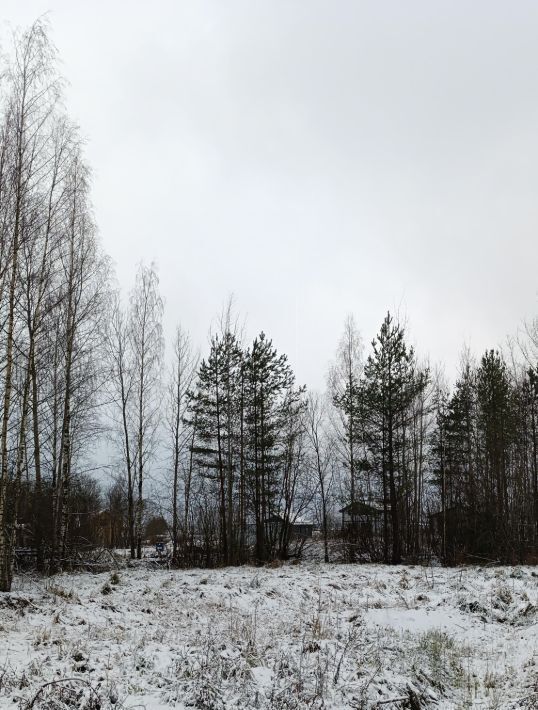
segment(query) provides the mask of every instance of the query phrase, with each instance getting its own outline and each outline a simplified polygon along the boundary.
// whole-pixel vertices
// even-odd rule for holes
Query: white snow
[[[309,563],[276,567],[173,571],[141,565],[119,570],[119,584],[110,584],[110,574],[65,574],[46,580],[35,577],[17,577],[13,593],[0,595],[0,708],[26,708],[46,682],[33,707],[76,708],[110,707],[183,708],[386,708],[538,708],[538,567],[465,568],[457,569]]]

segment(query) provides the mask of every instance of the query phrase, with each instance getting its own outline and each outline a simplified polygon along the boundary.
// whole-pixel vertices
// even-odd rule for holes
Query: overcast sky
[[[207,329],[232,291],[239,311],[247,320],[248,338],[263,328],[280,350],[287,352],[300,382],[321,388],[347,313],[353,313],[366,342],[373,338],[387,309],[398,310],[407,318],[412,339],[421,353],[444,363],[453,375],[464,342],[477,352],[500,343],[538,308],[538,2],[379,2],[294,0],[164,1],[1,0],[0,32],[5,44],[11,27],[24,26],[49,10],[53,36],[69,83],[66,106],[87,139],[87,155],[94,172],[93,202],[104,248],[114,258],[120,282],[129,288],[139,260],[158,262],[168,330],[179,320],[203,348],[207,342]]]

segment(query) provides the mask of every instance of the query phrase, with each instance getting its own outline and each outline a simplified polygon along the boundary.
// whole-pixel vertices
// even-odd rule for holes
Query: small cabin
[[[300,538],[311,538],[313,533],[313,522],[301,518],[297,518],[294,522],[291,523],[291,535]]]
[[[295,519],[289,522],[289,527],[290,537],[304,539],[312,537],[313,529],[313,522],[304,519],[300,517],[296,517]],[[268,527],[279,530],[284,523],[284,518],[278,514],[274,514],[269,517],[267,523]]]
[[[383,507],[376,502],[368,503],[360,501],[355,501],[340,509],[341,519],[341,527],[342,531],[349,531],[353,529],[364,535],[371,535],[376,534],[381,531],[383,523]]]

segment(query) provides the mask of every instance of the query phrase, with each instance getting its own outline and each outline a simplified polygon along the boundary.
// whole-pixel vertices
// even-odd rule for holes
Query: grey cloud
[[[387,308],[402,308],[421,351],[455,369],[464,339],[477,351],[495,344],[537,310],[538,92],[536,86],[538,7],[534,2],[278,2],[87,2],[68,0],[4,0],[1,15],[12,24],[27,24],[49,8],[53,32],[70,85],[66,100],[88,138],[87,154],[95,173],[94,203],[104,245],[116,261],[121,281],[127,286],[139,259],[158,261],[169,326],[179,319],[201,345],[206,342],[206,330],[227,295],[234,291],[238,309],[248,316],[248,334],[263,328],[290,357],[300,380],[320,387],[347,312],[353,312],[367,342],[374,335]]]

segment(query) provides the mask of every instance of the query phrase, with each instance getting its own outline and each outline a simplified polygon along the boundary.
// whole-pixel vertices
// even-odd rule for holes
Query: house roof
[[[297,517],[296,519],[292,521],[292,524],[295,525],[309,526],[313,526],[313,522],[310,520],[305,519],[301,517]]]
[[[298,515],[294,517],[292,513],[289,518],[289,525],[315,525],[312,521],[302,517],[303,516]],[[267,519],[267,523],[284,523],[284,516],[277,513],[272,513]]]
[[[383,513],[383,509],[377,505],[373,505],[358,501],[353,502],[344,507],[338,512],[345,513],[351,515],[379,515]]]
[[[294,519],[292,515],[290,518],[290,525],[308,525],[313,526],[313,522],[305,519],[299,516]],[[275,513],[270,515],[267,521],[269,523],[284,523],[284,518],[280,515]]]

